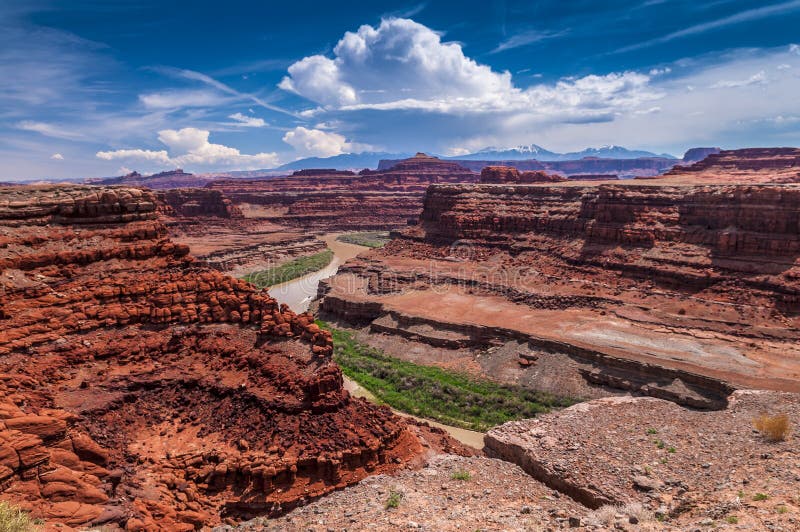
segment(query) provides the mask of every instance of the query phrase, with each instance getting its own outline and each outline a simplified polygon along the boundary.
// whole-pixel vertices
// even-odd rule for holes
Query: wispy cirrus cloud
[[[785,2],[764,6],[747,10],[711,21],[694,25],[684,29],[650,40],[617,49],[612,53],[624,53],[672,41],[681,38],[706,32],[712,30],[771,17],[800,10],[800,0],[792,0]]]
[[[488,53],[494,54],[544,41],[561,37],[570,34],[570,29],[565,29],[560,31],[540,30],[530,30],[518,33],[511,36],[500,43],[492,50]]]
[[[69,140],[75,140],[83,138],[84,135],[66,127],[50,123],[27,120],[21,121],[16,124],[17,129],[39,133],[45,136],[50,137]]]
[[[254,104],[269,110],[294,117],[298,117],[296,113],[282,107],[271,104],[265,99],[256,95],[239,91],[224,83],[219,81],[212,77],[197,71],[168,67],[154,67],[151,69],[170,76],[189,80],[196,81],[218,90],[222,93],[239,99],[243,101],[249,101]]]
[[[222,95],[217,92],[208,90],[165,90],[167,91],[152,92],[139,95],[138,99],[147,109],[178,109],[188,107],[214,107],[226,104],[232,102],[232,98]]]
[[[745,79],[735,80],[723,80],[716,82],[709,87],[713,89],[722,88],[735,88],[758,84],[763,84],[768,82],[768,79],[764,70],[762,70]]]

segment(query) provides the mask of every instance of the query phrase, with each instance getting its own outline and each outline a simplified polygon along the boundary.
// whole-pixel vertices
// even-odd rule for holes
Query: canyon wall
[[[566,179],[558,175],[552,174],[548,174],[543,171],[527,171],[519,172],[516,168],[508,166],[488,166],[481,169],[480,183],[509,184],[522,184],[541,183],[566,181]]]
[[[166,190],[157,194],[158,199],[170,208],[170,213],[182,217],[214,217],[231,219],[244,218],[242,212],[226,197],[220,191],[201,188],[177,188]]]
[[[662,180],[596,184],[431,184],[418,225],[393,234],[395,238],[382,249],[359,256],[323,285],[321,309],[333,318],[368,325],[373,332],[397,338],[396,356],[420,352],[404,343],[431,345],[427,363],[466,366],[483,375],[555,393],[566,391],[585,398],[620,390],[665,398],[693,407],[718,408],[735,387],[756,387],[800,392],[800,185],[673,184]],[[376,345],[393,350],[392,342],[375,336]]]
[[[399,420],[388,410],[351,397],[343,390],[341,370],[331,361],[331,334],[316,327],[310,314],[296,315],[247,283],[201,265],[188,254],[188,246],[172,242],[158,216],[156,194],[138,189],[113,187],[4,187],[0,198],[0,497],[52,523],[83,527],[115,524],[129,530],[191,530],[254,515],[275,514],[373,474],[402,468],[423,453],[423,444],[446,450],[451,442],[442,433]]]
[[[363,171],[358,174],[343,171],[307,170],[300,171],[289,177],[258,180],[220,180],[209,184],[208,188],[222,192],[238,205],[245,204],[260,216],[277,223],[317,230],[361,230],[402,228],[419,216],[425,190],[430,183],[477,182],[478,175],[453,163],[419,154],[385,171]]]
[[[664,174],[663,178],[678,182],[696,182],[700,180],[709,182],[750,183],[800,183],[800,148],[748,148],[744,149],[712,152],[708,156],[689,165],[679,165]]]

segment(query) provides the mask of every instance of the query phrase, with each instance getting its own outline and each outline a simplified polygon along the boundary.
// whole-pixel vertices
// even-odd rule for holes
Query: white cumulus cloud
[[[232,119],[236,121],[236,125],[246,127],[262,127],[266,126],[266,122],[261,118],[249,116],[243,114],[238,112],[228,116]]]
[[[276,166],[279,161],[278,155],[274,153],[243,154],[236,148],[209,142],[210,131],[188,127],[179,130],[167,129],[159,132],[158,138],[168,149],[164,150],[123,149],[119,150],[97,152],[96,157],[105,160],[141,160],[157,163],[185,167],[201,167],[205,168],[228,167],[251,169]]]
[[[50,158],[54,160],[64,160],[64,158],[62,154],[58,153],[54,153]]]
[[[633,72],[623,72],[564,79],[554,84],[542,84],[523,89],[515,86],[508,71],[498,72],[464,55],[461,44],[442,42],[440,35],[429,28],[412,20],[392,18],[382,20],[378,28],[365,24],[355,32],[346,32],[334,49],[333,58],[318,55],[307,57],[293,64],[279,85],[324,107],[308,112],[312,115],[327,110],[393,110],[412,109],[450,114],[495,113],[499,112],[532,114],[540,117],[582,121],[595,119],[607,120],[616,113],[631,109],[644,102],[659,98],[660,94],[649,87],[650,75]]]
[[[327,157],[338,155],[344,153],[357,153],[371,149],[370,145],[348,142],[345,137],[339,134],[318,129],[309,129],[301,126],[289,131],[283,136],[283,141],[293,147],[299,156],[306,157],[310,156]]]

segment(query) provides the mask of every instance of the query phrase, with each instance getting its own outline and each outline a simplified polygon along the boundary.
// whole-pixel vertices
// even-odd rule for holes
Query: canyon
[[[46,530],[272,530],[477,529],[693,530],[737,524],[748,529],[794,529],[800,516],[796,487],[800,468],[795,446],[800,418],[800,149],[775,148],[700,152],[703,160],[637,179],[590,173],[565,178],[547,168],[488,166],[476,173],[460,163],[419,154],[383,169],[359,171],[305,169],[283,178],[204,180],[201,188],[168,187],[151,190],[139,184],[4,186],[0,192],[0,497],[44,520]],[[333,355],[332,335],[313,321],[318,316],[386,356],[573,399],[574,406],[497,426],[485,434],[482,452],[461,444],[445,431],[351,395]],[[298,313],[240,278],[246,273],[319,252],[341,231],[392,230],[390,243],[354,256],[321,282],[310,312]],[[753,426],[763,414],[787,415],[785,438],[773,442]]]
[[[385,248],[359,256],[322,287],[321,310],[333,317],[367,326],[366,330],[436,347],[420,357],[443,364],[462,365],[480,373],[550,391],[567,390],[585,398],[601,392],[597,385],[671,399],[693,407],[716,408],[735,387],[755,387],[798,392],[800,353],[797,349],[800,300],[800,235],[800,188],[792,185],[653,185],[648,181],[583,186],[577,183],[509,185],[491,184],[431,185],[419,225],[399,232]]]

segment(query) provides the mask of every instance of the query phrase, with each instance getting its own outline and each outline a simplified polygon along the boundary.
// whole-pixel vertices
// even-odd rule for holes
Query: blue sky
[[[0,6],[0,180],[117,175],[132,168],[147,173],[177,166],[196,172],[270,167],[302,157],[365,151],[423,151],[455,155],[491,145],[503,147],[534,143],[561,152],[608,144],[677,154],[700,144],[726,147],[800,145],[800,1],[593,1],[267,2],[64,1],[6,0]]]

